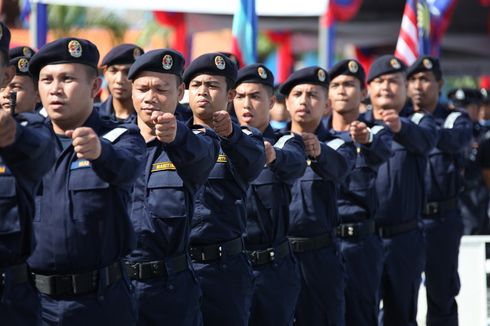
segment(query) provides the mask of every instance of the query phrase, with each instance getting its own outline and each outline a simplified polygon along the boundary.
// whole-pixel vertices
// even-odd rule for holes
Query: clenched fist
[[[65,133],[66,136],[72,138],[72,145],[77,156],[80,159],[94,160],[100,157],[102,149],[100,140],[98,136],[92,128],[86,127],[80,127],[73,130],[67,130]]]
[[[366,124],[363,122],[357,121],[353,121],[350,125],[350,135],[354,142],[361,144],[365,144],[369,143],[370,137],[370,131]]]
[[[231,118],[228,112],[227,112],[223,110],[213,113],[213,128],[217,134],[221,137],[229,137],[232,133],[233,130]]]
[[[382,110],[381,113],[382,118],[385,124],[391,129],[393,133],[398,133],[401,129],[401,123],[399,115],[396,110],[390,109],[388,110]]]
[[[276,160],[276,152],[274,148],[270,142],[266,141],[264,141],[265,152],[266,156],[266,164],[269,165]]]
[[[177,127],[177,121],[174,115],[170,113],[165,113],[158,111],[154,111],[152,114],[152,119],[154,123],[155,127],[155,133],[158,140],[163,143],[170,143],[174,141],[176,137]]]
[[[303,132],[302,135],[303,140],[305,147],[305,153],[306,153],[308,157],[315,158],[321,155],[321,148],[320,143],[316,135],[311,133]]]
[[[9,111],[5,110],[0,110],[0,148],[6,147],[13,144],[15,140],[16,130],[16,123]]]

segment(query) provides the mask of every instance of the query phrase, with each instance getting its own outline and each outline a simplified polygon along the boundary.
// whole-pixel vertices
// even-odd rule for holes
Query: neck
[[[113,106],[115,115],[118,118],[125,119],[129,117],[134,111],[131,98],[122,100],[113,98],[112,101]]]
[[[332,126],[333,130],[338,131],[348,131],[351,123],[357,119],[359,115],[359,114],[358,110],[353,110],[353,111],[345,113],[346,114],[341,114],[335,111],[332,112]]]
[[[70,121],[51,121],[52,123],[54,133],[64,135],[66,131],[70,130],[74,130],[77,128],[82,127],[89,117],[92,112],[92,110],[88,110],[83,116],[77,117]]]
[[[156,137],[155,133],[154,128],[153,128],[149,126],[140,119],[137,119],[137,124],[140,130],[140,133],[144,139],[146,143],[150,142],[151,141]]]
[[[417,105],[414,103],[413,105],[414,111],[426,111],[430,113],[433,113],[437,107],[437,103],[433,104],[434,105],[427,106],[423,108],[421,106]]]
[[[204,120],[195,115],[193,115],[193,123],[199,125],[208,126],[206,127],[212,128],[213,126],[212,118]]]
[[[319,122],[313,123],[304,123],[300,124],[296,122],[292,121],[291,124],[291,130],[292,132],[300,134],[304,132],[313,133],[315,132],[319,125]]]

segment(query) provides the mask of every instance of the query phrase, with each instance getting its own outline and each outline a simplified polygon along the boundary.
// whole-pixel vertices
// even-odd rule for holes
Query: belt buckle
[[[354,235],[354,227],[352,225],[348,225],[350,226],[347,226],[347,235],[351,237],[355,236]]]
[[[439,212],[439,206],[437,202],[430,202],[426,204],[427,211],[429,215],[436,214]]]
[[[274,248],[270,248],[266,251],[268,251],[268,255],[271,262],[275,260],[275,250]]]

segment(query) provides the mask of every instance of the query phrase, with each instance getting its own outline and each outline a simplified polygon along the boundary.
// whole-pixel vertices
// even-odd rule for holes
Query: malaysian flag
[[[419,56],[426,55],[438,56],[440,43],[443,35],[449,23],[456,1],[457,0],[407,0],[405,7],[398,39],[395,52],[395,55],[409,65],[413,63]]]
[[[238,10],[234,13],[232,28],[233,41],[232,46],[232,52],[238,59],[240,66],[256,63],[257,59],[257,44],[258,22],[255,7],[255,0],[239,0]]]

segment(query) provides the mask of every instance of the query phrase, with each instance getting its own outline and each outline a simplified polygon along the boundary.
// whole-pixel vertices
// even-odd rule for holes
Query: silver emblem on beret
[[[458,89],[455,94],[455,98],[459,100],[464,100],[465,98],[465,94],[463,90],[462,89]]]
[[[390,64],[392,68],[396,69],[400,69],[401,67],[401,65],[399,61],[395,58],[394,58],[390,60]]]
[[[359,67],[356,61],[351,60],[348,64],[348,68],[351,73],[357,73],[357,72],[359,68]]]
[[[223,57],[218,55],[218,56],[215,57],[215,63],[216,67],[220,70],[224,70],[226,66],[226,65],[225,61]]]
[[[140,49],[138,48],[134,48],[133,53],[133,58],[135,59],[140,56],[141,56],[142,53]]]
[[[268,75],[267,77],[267,73],[266,71],[263,67],[259,66],[257,70],[257,72],[260,78],[265,79],[263,80],[267,79]]]
[[[166,54],[162,59],[162,65],[165,70],[170,70],[172,68],[173,64],[173,59],[171,55],[170,54]]]
[[[68,44],[68,50],[71,56],[77,58],[81,57],[82,55],[82,47],[80,43],[76,40],[71,40]]]
[[[321,82],[324,82],[326,79],[326,74],[324,70],[323,69],[319,69],[317,73],[318,80]]]
[[[422,62],[423,66],[427,69],[429,70],[432,69],[433,65],[431,61],[427,58],[424,58]]]
[[[22,58],[18,61],[17,65],[20,72],[26,73],[28,71],[29,67],[29,62],[26,58]]]

